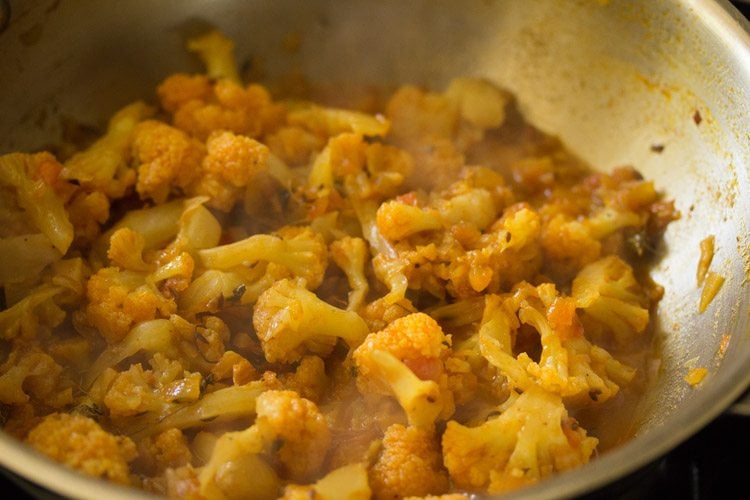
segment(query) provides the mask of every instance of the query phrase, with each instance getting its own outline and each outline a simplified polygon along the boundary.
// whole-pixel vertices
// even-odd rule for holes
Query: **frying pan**
[[[512,498],[553,498],[581,495],[621,478],[669,451],[729,408],[750,384],[750,245],[748,227],[750,214],[750,52],[749,25],[728,2],[704,0],[424,0],[276,1],[184,0],[101,2],[94,0],[4,0],[0,22],[0,152],[40,149],[59,138],[65,118],[99,126],[122,104],[152,94],[155,84],[174,71],[199,71],[198,64],[184,50],[185,37],[206,26],[217,26],[237,42],[237,55],[251,75],[272,80],[297,70],[314,82],[335,82],[347,85],[390,85],[410,82],[441,90],[454,76],[484,76],[513,92],[523,113],[540,129],[558,136],[580,157],[599,169],[632,164],[674,200],[683,217],[669,226],[652,275],[667,290],[657,312],[656,336],[663,354],[657,378],[633,417],[634,438],[583,467],[508,496]],[[60,495],[81,498],[131,498],[136,493],[76,475],[47,461],[0,433],[0,463],[8,470]],[[723,287],[704,314],[697,313],[700,294],[695,277],[700,241],[711,233],[717,240],[712,270],[727,278]],[[707,367],[709,376],[696,387],[683,380],[692,367]],[[292,33],[301,40],[298,51],[289,52],[282,41]]]

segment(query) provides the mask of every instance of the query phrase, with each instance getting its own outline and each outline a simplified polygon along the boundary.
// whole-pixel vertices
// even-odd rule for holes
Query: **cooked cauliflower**
[[[572,294],[577,306],[584,311],[582,319],[588,332],[593,335],[612,335],[617,342],[625,344],[643,334],[649,322],[648,297],[635,278],[631,267],[619,257],[607,256],[584,267],[573,280]]]
[[[137,180],[136,189],[142,198],[150,198],[162,204],[175,189],[184,191],[201,176],[201,164],[206,153],[206,147],[200,142],[190,137],[182,131],[158,120],[147,120],[135,126],[132,148],[137,170]]]
[[[476,427],[470,428],[450,420],[442,437],[443,459],[452,481],[457,487],[475,491],[486,490],[491,493],[502,493],[538,481],[556,472],[565,471],[588,462],[597,443],[597,439],[589,436],[576,422],[569,417],[560,397],[533,385],[529,389],[509,402],[499,415]]]
[[[136,446],[128,437],[113,435],[103,430],[94,420],[78,415],[52,413],[30,431],[26,441],[29,445],[53,459],[83,473],[96,477],[104,478],[122,484],[130,484],[129,469],[128,463],[136,457]]]
[[[164,296],[152,285],[147,282],[144,274],[131,271],[123,271],[114,267],[102,268],[88,280],[86,294],[88,302],[85,308],[85,320],[99,332],[109,343],[120,342],[137,323],[161,317],[166,317],[176,311],[175,301]]]
[[[437,495],[447,492],[449,485],[448,475],[443,467],[440,446],[433,430],[413,427],[405,427],[395,423],[387,429],[383,438],[379,456],[370,469],[369,475],[374,499],[389,499],[416,496]]]
[[[260,296],[254,307],[253,324],[260,340],[266,357],[269,361],[290,363],[299,360],[306,351],[324,355],[330,353],[338,338],[343,338],[351,348],[358,346],[368,333],[367,325],[361,317],[353,312],[339,309],[321,300],[312,292],[306,289],[303,282],[284,279],[277,282]]]
[[[444,363],[450,351],[450,337],[445,336],[438,324],[424,313],[415,313],[395,320],[382,330],[369,335],[353,354],[357,369],[357,385],[363,393],[393,394],[405,410],[412,425],[422,426],[431,425],[437,417],[447,418],[454,412],[453,396],[448,387],[448,378]]]
[[[318,470],[324,459],[330,440],[330,434],[325,420],[315,404],[300,397],[292,391],[266,391],[257,398],[257,409],[258,415],[254,424],[245,430],[225,433],[217,441],[210,459],[200,472],[200,491],[207,499],[236,497],[255,498],[265,498],[274,497],[279,484],[277,474],[267,463],[263,457],[266,452],[277,457],[283,468],[283,473],[296,481],[307,479]],[[247,475],[247,465],[257,468],[252,475]]]
[[[290,484],[285,487],[282,500],[369,500],[372,496],[372,491],[369,485],[367,469],[363,463],[355,463],[335,469],[313,484],[309,485],[300,485]]]

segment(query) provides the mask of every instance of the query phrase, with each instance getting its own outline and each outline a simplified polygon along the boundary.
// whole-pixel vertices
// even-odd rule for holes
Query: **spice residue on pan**
[[[707,274],[714,256],[715,248],[715,235],[709,235],[700,242],[700,256],[697,267],[696,276],[698,286],[702,285]]]
[[[708,371],[705,367],[697,367],[690,369],[684,380],[689,384],[694,387],[701,383],[707,375]]]
[[[706,275],[701,294],[699,305],[699,312],[703,314],[714,299],[725,282],[725,278],[717,272],[710,272]]]

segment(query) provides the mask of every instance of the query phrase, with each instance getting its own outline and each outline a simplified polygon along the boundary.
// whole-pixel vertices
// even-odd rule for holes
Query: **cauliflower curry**
[[[598,431],[642,391],[656,357],[649,325],[663,290],[648,279],[647,265],[668,224],[679,216],[672,204],[631,166],[595,173],[551,138],[525,123],[508,94],[482,79],[457,78],[443,91],[401,86],[376,109],[347,109],[273,95],[266,86],[240,82],[230,40],[213,31],[187,45],[205,62],[206,74],[173,74],[158,86],[153,104],[137,101],[118,110],[99,139],[73,152],[12,153],[0,156],[0,287],[0,421],[5,431],[57,461],[84,473],[168,497],[202,499],[380,499],[507,492],[582,465],[628,436]]]

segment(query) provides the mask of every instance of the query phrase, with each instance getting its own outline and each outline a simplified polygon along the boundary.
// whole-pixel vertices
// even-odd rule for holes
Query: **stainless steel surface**
[[[750,198],[744,195],[750,185],[750,42],[747,23],[727,1],[693,0],[477,0],[454,2],[445,0],[324,2],[201,0],[98,2],[94,0],[27,2],[11,1],[11,20],[0,41],[0,151],[39,148],[54,141],[60,131],[60,117],[70,117],[100,125],[115,108],[137,97],[153,95],[153,86],[171,71],[199,69],[182,48],[185,35],[205,24],[218,26],[237,41],[238,56],[271,79],[299,69],[312,80],[372,84],[417,83],[440,89],[453,76],[474,75],[487,77],[514,92],[524,113],[538,126],[556,135],[587,161],[604,169],[631,163],[675,199],[683,218],[670,226],[653,278],[667,289],[658,311],[657,335],[664,354],[659,377],[638,411],[639,430],[632,441],[580,468],[508,497],[529,498],[570,497],[597,488],[664,454],[728,408],[750,384],[750,239]],[[65,495],[92,498],[129,496],[128,492],[76,476],[32,454],[0,434],[0,464]],[[697,314],[700,291],[694,282],[701,238],[714,233],[717,251],[711,268],[727,278],[724,287],[706,312]],[[695,389],[683,381],[690,367],[708,367],[706,380]],[[300,34],[302,42],[298,53],[284,51],[282,40],[289,33]],[[665,145],[661,155],[651,151],[652,144]]]

